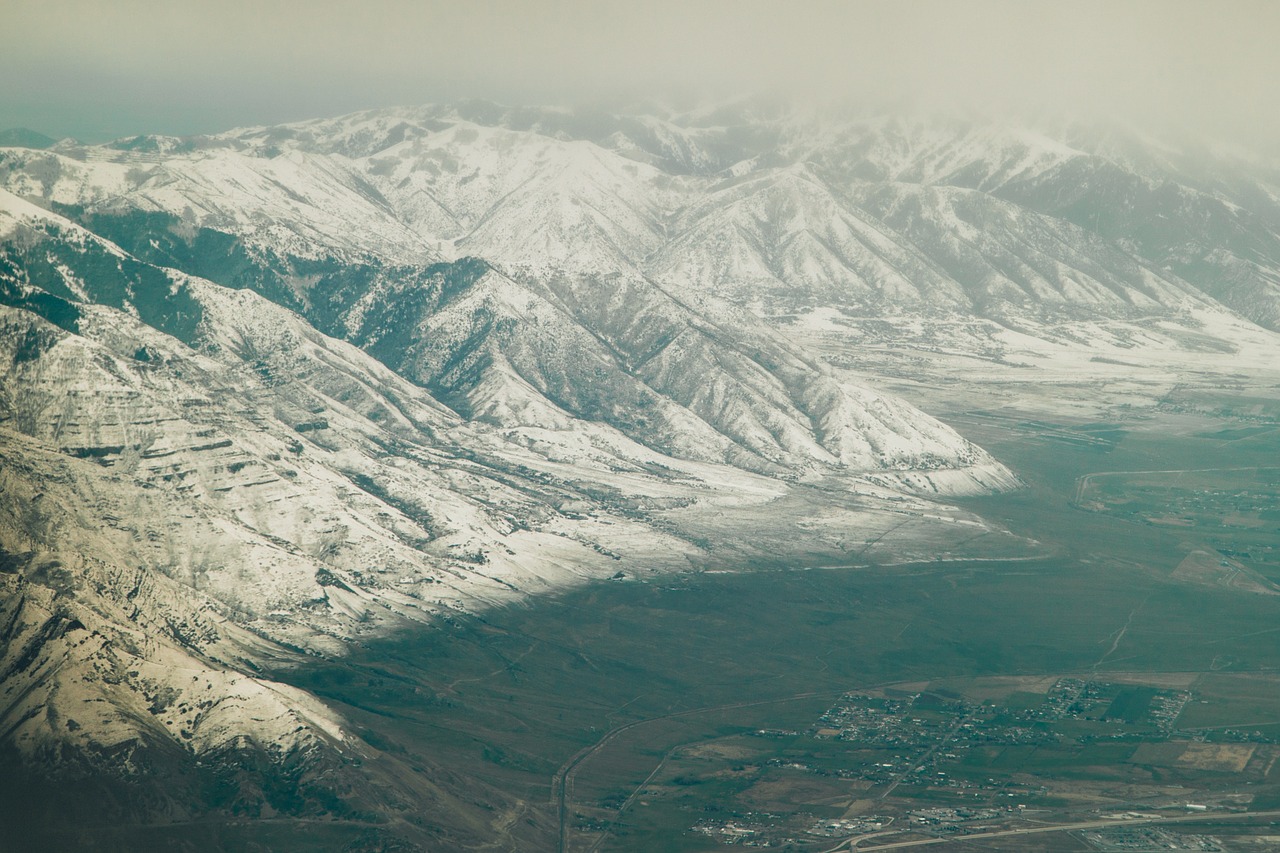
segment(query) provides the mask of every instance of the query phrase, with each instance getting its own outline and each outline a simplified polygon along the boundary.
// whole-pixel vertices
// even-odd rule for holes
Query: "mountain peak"
[[[58,141],[53,138],[39,132],[26,128],[19,127],[0,131],[0,147],[18,147],[34,149],[45,149],[54,145]]]

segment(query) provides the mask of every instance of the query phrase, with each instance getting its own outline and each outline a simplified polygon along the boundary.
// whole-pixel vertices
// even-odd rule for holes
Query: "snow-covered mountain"
[[[267,674],[312,655],[338,655],[359,639],[614,575],[791,554],[842,555],[845,542],[875,543],[891,528],[897,556],[927,556],[954,546],[956,527],[994,529],[945,503],[946,496],[1012,488],[1016,477],[977,446],[851,369],[835,369],[808,347],[812,329],[875,322],[892,331],[920,322],[954,324],[968,345],[997,349],[1010,335],[1086,348],[1096,343],[1078,329],[1106,329],[1108,345],[1232,348],[1229,329],[1280,328],[1280,169],[1228,153],[1177,148],[1111,129],[826,116],[819,120],[751,102],[683,113],[654,108],[614,114],[469,104],[387,110],[195,138],[137,137],[102,146],[0,147],[0,732],[29,763],[71,774],[167,765],[229,769],[250,756],[314,779],[352,767],[364,746],[326,706]],[[803,544],[793,535],[796,507],[806,516]]]
[[[1208,298],[1272,328],[1279,322],[1280,167],[1205,147],[1176,147],[1122,130],[1065,124],[1039,127],[858,116],[804,120],[751,103],[694,113],[621,116],[567,111],[515,109],[475,104],[392,110],[188,139],[142,137],[92,149],[64,143],[47,152],[11,149],[0,159],[0,182],[21,197],[39,198],[122,238],[121,243],[147,260],[180,261],[221,281],[248,262],[270,267],[301,299],[325,275],[325,261],[419,264],[438,258],[479,257],[510,275],[638,273],[677,289],[695,288],[773,310],[834,303],[858,311],[930,310],[1000,317],[1041,311],[1095,314],[1171,310]]]

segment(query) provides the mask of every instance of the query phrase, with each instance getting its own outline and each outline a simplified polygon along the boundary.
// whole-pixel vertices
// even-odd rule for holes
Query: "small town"
[[[981,757],[1013,748],[1065,750],[1132,748],[1159,751],[1161,744],[1198,746],[1211,751],[1224,744],[1276,742],[1257,731],[1178,729],[1178,718],[1196,696],[1191,690],[1145,686],[1072,676],[1060,678],[1033,702],[1029,694],[1008,696],[1009,705],[983,702],[938,690],[909,693],[878,691],[846,693],[806,729],[762,728],[750,732],[753,738],[776,740],[804,739],[817,746],[808,760],[774,756],[761,763],[778,771],[821,779],[848,780],[861,792],[857,807],[834,819],[808,813],[743,812],[702,819],[690,829],[725,845],[818,849],[818,841],[915,832],[911,837],[949,837],[1008,829],[1032,821],[1053,823],[1090,818],[1119,824],[1080,833],[1078,837],[1097,850],[1224,850],[1217,838],[1132,823],[1215,810],[1242,811],[1241,800],[1221,795],[1207,804],[1174,797],[1159,802],[1121,803],[1085,811],[1046,807],[1054,793],[1045,785],[1034,783],[1035,772],[973,772]]]

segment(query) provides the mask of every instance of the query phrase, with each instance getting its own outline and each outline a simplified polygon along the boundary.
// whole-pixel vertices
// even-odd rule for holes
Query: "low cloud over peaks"
[[[759,91],[821,104],[851,98],[990,110],[1052,109],[1204,131],[1236,141],[1272,144],[1280,138],[1280,119],[1268,108],[1280,67],[1269,38],[1280,29],[1280,5],[1264,2],[1204,3],[844,2],[521,2],[459,3],[375,0],[357,5],[333,2],[115,2],[10,0],[0,41],[0,71],[11,84],[0,97],[0,124],[93,138],[141,132],[195,133],[252,123],[276,122],[378,106],[477,97],[520,103],[558,103],[672,94],[712,97]]]

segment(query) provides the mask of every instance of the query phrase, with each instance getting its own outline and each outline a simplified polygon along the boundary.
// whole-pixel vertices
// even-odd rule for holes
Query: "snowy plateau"
[[[1037,545],[957,505],[957,498],[1020,488],[1018,474],[932,415],[982,407],[1100,416],[1112,407],[1155,407],[1178,383],[1277,382],[1280,340],[1280,166],[1229,149],[1177,147],[1124,129],[1063,123],[1036,126],[854,114],[817,118],[747,102],[684,113],[652,107],[614,114],[469,103],[396,109],[190,138],[134,137],[99,146],[0,147],[0,733],[11,760],[59,782],[120,776],[154,791],[116,810],[133,820],[198,816],[199,782],[170,784],[183,767],[236,780],[241,812],[272,815],[284,807],[238,775],[250,764],[305,793],[299,814],[387,796],[359,769],[370,748],[327,703],[275,676],[310,660],[339,658],[369,639],[444,628],[452,619],[613,578],[626,581],[776,562],[846,565],[1034,554]],[[432,808],[456,816],[476,806],[442,779]]]

